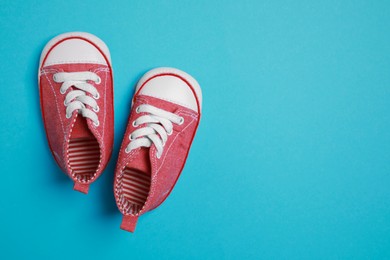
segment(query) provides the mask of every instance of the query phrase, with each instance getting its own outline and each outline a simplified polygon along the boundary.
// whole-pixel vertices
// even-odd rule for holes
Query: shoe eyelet
[[[130,141],[134,140],[132,134],[129,135],[129,139]]]
[[[59,82],[56,74],[53,74],[53,77],[52,77],[55,82],[58,83]]]
[[[93,98],[97,100],[98,99],[100,98],[100,95],[97,91],[97,95],[94,95]]]
[[[98,120],[97,122],[93,122],[93,124],[96,128],[97,127],[101,124],[100,123]]]
[[[66,117],[67,119],[71,118],[72,115],[68,115],[66,112]]]
[[[181,117],[179,123],[179,125],[182,125],[184,123],[184,119],[185,118]]]
[[[137,114],[140,113],[140,109],[139,105],[136,109],[136,112]]]
[[[62,94],[62,95],[66,93],[66,91],[62,91],[60,88],[60,94]]]
[[[125,152],[126,154],[130,153],[130,149],[129,151],[127,147],[126,146]]]
[[[68,106],[68,104],[65,99],[63,103],[65,105],[63,106]]]
[[[100,111],[100,108],[97,104],[96,109],[94,106],[93,110],[95,113],[96,111],[96,113]]]
[[[136,124],[136,121],[133,121],[132,126],[134,127],[138,127],[140,125]]]
[[[99,77],[98,76],[97,81],[94,82],[98,85],[101,83],[101,78]]]

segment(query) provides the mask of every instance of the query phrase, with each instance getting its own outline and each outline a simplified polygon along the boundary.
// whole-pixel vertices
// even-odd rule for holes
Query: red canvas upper
[[[123,142],[119,152],[119,156],[115,174],[114,187],[114,192],[118,208],[124,216],[121,228],[133,232],[135,227],[138,216],[157,207],[168,197],[183,169],[190,147],[198,126],[200,117],[200,113],[186,107],[151,96],[136,94],[133,100],[133,104]],[[153,144],[150,148],[143,147],[132,150],[128,153],[125,150],[130,141],[128,138],[133,131],[144,125],[135,126],[131,123],[144,113],[137,113],[136,108],[143,104],[148,104],[164,110],[171,112],[184,118],[184,123],[181,125],[174,124],[173,131],[165,144],[163,152],[159,159],[156,155],[156,148]],[[134,214],[130,208],[132,206],[127,203],[124,197],[124,169],[130,167],[136,171],[142,172],[151,176],[150,186],[145,204],[139,212]]]
[[[74,189],[87,193],[89,185],[99,177],[108,163],[113,147],[113,90],[112,71],[109,65],[85,63],[85,64],[80,63],[78,64],[60,64],[40,67],[40,96],[42,113],[46,132],[50,148],[56,161],[61,168],[75,183]],[[98,117],[100,124],[96,127],[89,118],[84,118],[75,110],[70,118],[66,118],[66,107],[64,104],[65,97],[68,92],[74,90],[72,86],[65,94],[61,94],[60,90],[62,83],[55,82],[53,78],[54,74],[60,72],[81,72],[89,71],[97,74],[101,79],[100,85],[92,81],[87,83],[92,85],[98,90],[100,97],[96,101],[99,107]],[[99,145],[100,153],[99,165],[93,177],[87,180],[79,180],[75,177],[69,164],[69,140],[72,133],[72,137],[86,137],[90,136],[96,138]]]

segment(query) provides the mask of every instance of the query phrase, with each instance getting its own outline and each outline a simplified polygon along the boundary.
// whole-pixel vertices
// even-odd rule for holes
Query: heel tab
[[[82,183],[76,182],[75,181],[73,189],[82,193],[87,194],[88,194],[89,186],[91,185]]]
[[[139,216],[128,215],[124,215],[122,219],[122,222],[120,228],[123,230],[128,231],[133,233],[135,230],[135,229],[137,222]]]

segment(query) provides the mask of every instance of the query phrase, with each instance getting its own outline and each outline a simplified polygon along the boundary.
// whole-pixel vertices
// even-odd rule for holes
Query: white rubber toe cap
[[[200,87],[196,80],[193,77],[186,73],[177,69],[171,68],[157,68],[146,73],[141,79],[137,85],[136,89],[136,93],[143,95],[151,96],[157,98],[183,106],[198,112],[201,112],[202,102],[202,95]],[[198,107],[198,101],[199,103],[199,110]]]
[[[82,32],[71,32],[62,34],[52,39],[45,47],[42,53],[40,63],[41,67],[42,65],[46,66],[60,64],[65,64],[88,63],[107,65],[107,59],[110,64],[110,54],[108,49],[104,42],[97,37],[91,34]],[[45,64],[42,64],[43,60]]]

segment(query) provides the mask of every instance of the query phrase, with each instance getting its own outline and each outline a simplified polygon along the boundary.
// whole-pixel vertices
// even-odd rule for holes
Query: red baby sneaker
[[[57,163],[61,168],[74,182],[74,189],[84,193],[88,193],[89,185],[99,177],[108,163],[113,147],[113,83],[111,63],[109,50],[102,40],[91,34],[80,32],[73,32],[59,35],[53,39],[45,46],[41,56],[38,76],[40,96],[40,101],[44,124],[50,148]]]
[[[169,195],[182,171],[200,120],[202,99],[201,89],[196,80],[184,72],[171,68],[158,68],[150,71],[143,76],[137,85],[125,135],[120,151],[115,174],[114,191],[117,205],[123,216],[122,229],[133,232],[138,218],[142,214],[159,206]]]

